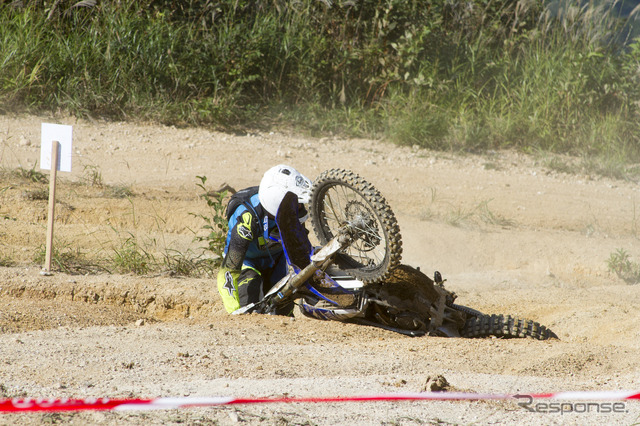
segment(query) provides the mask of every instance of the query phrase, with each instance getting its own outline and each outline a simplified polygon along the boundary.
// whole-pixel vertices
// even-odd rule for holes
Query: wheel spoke
[[[354,243],[344,251],[350,256],[366,267],[377,267],[384,259],[384,242],[378,230],[383,226],[375,214],[368,206],[368,202],[359,194],[344,185],[337,185],[327,189],[324,198],[324,221],[331,235],[335,236],[338,228],[345,223],[351,223],[358,237]],[[349,219],[357,218],[361,223],[354,225],[354,221]],[[355,211],[349,211],[349,206],[354,206]],[[349,212],[353,216],[348,218]]]
[[[395,217],[384,199],[375,188],[354,173],[346,170],[333,169],[323,173],[316,180],[312,194],[311,216],[314,229],[321,243],[325,243],[337,235],[342,227],[349,226],[353,239],[352,243],[341,252],[337,262],[344,271],[367,282],[383,279],[394,268],[400,263],[401,241]]]

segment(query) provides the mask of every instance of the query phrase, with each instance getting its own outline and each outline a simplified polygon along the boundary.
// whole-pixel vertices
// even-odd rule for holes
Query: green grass
[[[16,168],[2,173],[7,173],[11,177],[15,177],[25,182],[36,183],[40,183],[47,184],[49,181],[47,175],[34,169],[37,167],[34,165],[32,168],[28,169],[21,167]]]
[[[139,242],[135,236],[131,235],[122,241],[121,245],[113,249],[114,253],[112,259],[113,266],[118,273],[132,273],[138,275],[144,275],[150,272],[155,267],[156,261],[155,257],[144,247]]]
[[[0,111],[65,111],[82,116],[155,121],[170,124],[234,128],[289,127],[315,135],[336,134],[387,139],[395,143],[445,151],[476,152],[506,148],[569,154],[603,166],[590,167],[587,172],[615,177],[626,176],[625,167],[640,160],[640,46],[627,17],[616,16],[618,1],[556,2],[518,2],[504,0],[347,2],[244,0],[170,2],[163,0],[99,2],[94,7],[73,7],[77,2],[62,0],[53,11],[42,2],[26,1],[22,7],[0,7]],[[101,180],[89,170],[86,178]]]
[[[52,260],[51,267],[52,270],[74,275],[83,274],[92,274],[107,271],[100,260],[92,259],[80,247],[75,247],[70,243],[56,239],[52,247],[51,260]],[[43,244],[37,249],[33,259],[34,263],[43,266],[46,258],[46,246]]]
[[[2,254],[1,256],[0,254],[0,267],[11,267],[16,265],[16,263],[10,256],[6,254]]]
[[[219,265],[219,260],[214,259],[207,257],[202,253],[197,255],[191,250],[184,252],[167,249],[163,254],[163,268],[172,276],[205,277],[213,277]]]
[[[630,284],[635,284],[640,283],[640,264],[632,260],[630,254],[625,250],[619,247],[615,252],[611,253],[609,258],[607,261],[609,272],[614,273],[626,282]]]
[[[85,165],[83,169],[83,175],[80,181],[81,183],[89,186],[102,188],[104,185],[102,174],[99,167],[94,165]]]
[[[112,186],[107,186],[106,195],[113,198],[123,199],[125,198],[129,199],[135,195],[133,191],[129,185],[116,185]]]

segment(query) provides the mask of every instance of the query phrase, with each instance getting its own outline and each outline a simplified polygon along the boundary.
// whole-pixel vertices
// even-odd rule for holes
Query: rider
[[[285,165],[278,165],[265,172],[259,186],[250,187],[242,190],[233,195],[227,207],[228,231],[224,253],[224,259],[217,277],[217,284],[225,309],[230,313],[244,306],[260,301],[265,293],[287,273],[287,264],[275,219],[281,203],[287,193],[291,192],[298,197],[298,218],[302,224],[308,215],[303,205],[310,201],[311,191],[311,181],[292,167]]]

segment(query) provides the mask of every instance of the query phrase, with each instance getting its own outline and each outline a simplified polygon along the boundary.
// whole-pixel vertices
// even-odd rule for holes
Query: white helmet
[[[305,204],[310,202],[312,182],[292,167],[285,165],[278,165],[266,171],[261,181],[258,194],[260,202],[266,211],[275,217],[277,213],[279,206],[287,192],[292,192],[298,196],[299,203]]]

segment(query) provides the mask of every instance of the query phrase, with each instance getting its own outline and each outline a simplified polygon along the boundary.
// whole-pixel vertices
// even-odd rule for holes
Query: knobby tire
[[[553,338],[558,339],[557,335],[546,327],[536,322],[526,319],[522,319],[509,315],[484,315],[469,317],[460,332],[462,337],[473,338],[481,338],[494,336],[501,338],[532,338],[538,340],[545,340]]]
[[[362,281],[366,284],[382,281],[389,277],[394,268],[401,264],[402,244],[399,227],[395,216],[386,200],[374,186],[352,171],[341,169],[331,169],[320,174],[313,185],[310,214],[313,230],[323,246],[336,235],[338,228],[348,220],[351,214],[364,214],[371,222],[370,232],[362,232],[363,237],[358,239],[346,250],[336,255],[335,263],[346,273]]]

